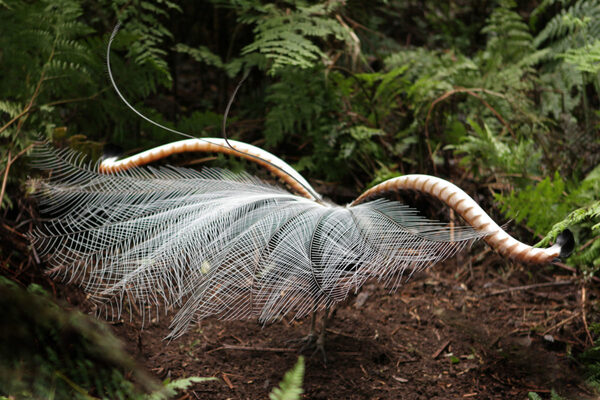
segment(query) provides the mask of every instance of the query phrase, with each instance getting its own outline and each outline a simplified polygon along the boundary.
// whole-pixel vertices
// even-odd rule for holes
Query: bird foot
[[[307,335],[303,337],[287,340],[286,343],[297,343],[301,345],[299,352],[301,353],[315,346],[318,339],[317,338],[318,336],[313,332],[312,332]]]
[[[314,349],[310,357],[314,357],[317,353],[321,354],[324,364],[328,363],[327,362],[327,357],[325,349],[325,339],[322,335],[318,335],[314,333],[310,333],[303,337],[289,340],[285,343],[297,343],[301,344],[299,349],[299,353],[303,353],[309,350]]]
[[[314,357],[316,353],[321,353],[323,364],[326,365],[327,363],[327,355],[325,349],[325,340],[324,335],[319,335],[319,336],[315,342],[314,345],[315,348],[311,356],[312,357]]]

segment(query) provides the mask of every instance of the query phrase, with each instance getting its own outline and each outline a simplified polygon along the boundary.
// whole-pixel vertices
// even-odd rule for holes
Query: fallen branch
[[[431,355],[432,359],[434,359],[438,358],[441,353],[450,345],[451,341],[449,340],[445,341],[442,346],[440,346],[436,352]]]
[[[297,349],[289,348],[284,348],[264,347],[244,346],[238,345],[224,344],[220,347],[212,350],[206,353],[222,350],[236,350],[249,351],[270,352],[297,352]]]
[[[591,347],[594,343],[594,341],[589,330],[589,329],[586,316],[586,309],[587,297],[585,285],[583,285],[581,289],[581,309],[582,321],[585,329],[587,342],[588,340]]]
[[[576,313],[556,324],[543,332],[542,331],[542,336],[547,334],[555,329],[556,329],[570,321],[575,318],[579,316],[581,314],[578,312]]]
[[[488,293],[483,294],[479,296],[480,298],[492,296],[519,291],[534,289],[544,287],[562,286],[567,285],[571,285],[577,282],[577,280],[567,280],[569,281],[548,282],[528,285],[513,287]]]

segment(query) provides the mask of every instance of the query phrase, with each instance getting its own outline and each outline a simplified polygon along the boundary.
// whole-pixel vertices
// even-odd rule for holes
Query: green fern
[[[319,42],[325,42],[331,39],[344,43],[349,46],[353,45],[352,34],[349,27],[343,25],[335,18],[334,13],[341,6],[342,2],[328,2],[321,4],[314,4],[301,0],[290,0],[277,4],[263,4],[253,1],[237,1],[232,3],[222,2],[216,2],[222,6],[233,7],[240,11],[240,22],[247,24],[254,25],[254,40],[242,49],[242,55],[247,55],[255,53],[262,55],[271,62],[268,68],[269,74],[275,74],[284,67],[311,68],[321,64],[329,59],[328,55],[322,50]]]
[[[565,398],[561,397],[554,389],[552,390],[551,391],[551,395],[550,400],[565,400]],[[542,400],[542,397],[536,393],[534,392],[529,392],[528,395],[528,399],[531,400]]]
[[[497,178],[502,179],[502,176],[510,176],[514,178],[518,178],[522,181],[538,171],[542,155],[540,150],[536,149],[533,140],[523,139],[517,142],[506,135],[502,137],[493,134],[491,130],[485,123],[483,127],[473,120],[468,119],[468,123],[476,135],[465,136],[460,144],[446,147],[464,156],[461,163],[472,168],[474,173],[481,173],[497,175]]]
[[[140,123],[123,113],[120,99],[109,90],[105,72],[105,54],[106,38],[116,18],[111,9],[123,19],[129,19],[115,44],[114,69],[116,77],[127,82],[124,89],[130,99],[143,98],[156,91],[158,86],[170,84],[170,76],[160,43],[171,34],[157,18],[164,18],[168,10],[177,8],[174,2],[142,0],[131,2],[126,0],[93,2],[89,0],[44,0],[33,2],[21,0],[6,0],[0,8],[0,47],[2,51],[0,69],[0,91],[3,97],[0,101],[0,171],[4,171],[9,155],[13,159],[24,152],[35,138],[52,136],[55,131],[63,131],[67,122],[70,132],[86,132],[98,136],[111,132],[115,142],[131,140],[131,135],[124,134],[136,130]],[[23,168],[18,168],[19,160],[16,167],[11,166],[8,177],[8,186],[16,184]],[[10,199],[6,196],[0,200],[0,208],[11,204]],[[132,65],[126,65],[119,51],[133,60]],[[98,16],[83,11],[98,7]]]
[[[155,390],[159,385],[136,365],[132,359],[123,351],[121,343],[112,335],[108,329],[96,320],[77,312],[65,311],[50,299],[48,294],[38,286],[32,284],[26,291],[0,276],[0,303],[3,310],[3,328],[0,332],[0,357],[2,361],[0,368],[0,395],[12,395],[18,398],[63,398],[86,399],[93,397],[117,399],[141,398],[145,391]],[[130,371],[136,380],[135,384],[124,377],[124,371]]]
[[[183,53],[190,55],[193,59],[201,63],[204,63],[210,66],[214,66],[218,68],[223,68],[224,66],[223,62],[220,57],[212,52],[205,46],[201,46],[197,48],[193,48],[184,44],[180,43],[175,46],[174,50],[178,52]]]
[[[489,68],[496,67],[503,65],[517,65],[522,64],[525,57],[529,57],[534,48],[533,43],[533,38],[526,23],[525,23],[520,15],[512,10],[517,4],[512,0],[502,0],[494,10],[482,32],[488,35],[488,40],[486,46],[486,50]]]
[[[567,63],[573,64],[577,70],[587,73],[593,76],[597,75],[600,71],[600,39],[596,39],[594,42],[575,49],[569,49],[561,55]]]
[[[517,194],[513,193],[508,197],[502,196],[497,197],[503,204],[503,211],[507,212],[509,216],[515,218],[517,222],[527,219],[530,227],[537,233],[548,232],[543,241],[539,245],[546,245],[565,229],[587,221],[593,222],[598,220],[600,216],[600,201],[598,201],[598,193],[600,193],[600,166],[598,166],[583,180],[577,185],[569,185],[556,173],[553,180],[546,178],[534,186],[530,186]],[[600,230],[600,224],[596,223],[590,228],[594,231]],[[522,210],[520,213],[509,209]],[[569,212],[575,208],[577,210]]]
[[[583,47],[591,38],[592,40],[600,38],[600,4],[595,0],[576,0],[573,5],[562,9],[554,16],[550,20],[536,36],[533,43],[534,47],[541,48],[544,44],[552,48],[554,54],[559,54],[564,52],[571,48]],[[533,21],[534,25],[539,15],[544,13],[548,7],[559,1],[557,0],[547,0],[541,3],[533,14]]]
[[[508,216],[519,222],[524,221],[536,234],[547,232],[543,240],[539,242],[536,246],[546,246],[551,242],[564,230],[568,228],[573,229],[578,243],[582,246],[581,250],[575,252],[568,261],[578,266],[585,272],[591,274],[600,271],[600,240],[596,240],[600,235],[600,201],[597,196],[600,191],[600,166],[597,166],[587,177],[578,184],[566,183],[557,172],[552,180],[546,178],[534,186],[529,186],[516,193],[512,192],[507,196],[499,195],[495,196],[501,204],[501,210]]]
[[[163,384],[163,388],[144,397],[144,400],[166,400],[171,398],[176,395],[180,391],[188,389],[191,386],[196,383],[201,383],[218,380],[217,378],[211,377],[190,377],[186,378],[183,378],[171,381],[167,379]]]
[[[303,392],[302,385],[305,367],[304,363],[304,359],[301,355],[294,367],[285,374],[283,379],[278,387],[274,388],[269,395],[269,400],[299,400]]]
[[[549,231],[556,222],[566,217],[569,212],[574,206],[574,198],[567,195],[565,182],[557,172],[552,180],[547,177],[535,185],[528,186],[516,192],[512,192],[507,196],[497,195],[496,198],[501,202],[501,211],[509,217],[514,219],[518,223],[526,221],[527,226],[534,230],[535,234],[540,234]]]

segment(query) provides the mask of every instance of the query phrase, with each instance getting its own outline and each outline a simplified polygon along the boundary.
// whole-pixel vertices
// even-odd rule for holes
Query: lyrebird
[[[125,159],[107,159],[90,168],[74,152],[43,146],[37,148],[34,163],[53,174],[39,185],[40,203],[55,216],[32,234],[32,243],[56,270],[79,282],[90,295],[108,310],[120,314],[124,302],[139,302],[144,313],[149,305],[182,306],[173,320],[171,336],[179,336],[193,322],[211,316],[227,319],[257,318],[263,322],[274,321],[289,313],[296,319],[326,309],[343,300],[367,280],[373,278],[395,285],[416,272],[452,256],[480,237],[502,255],[527,263],[546,263],[569,254],[573,247],[573,236],[567,231],[560,235],[555,245],[547,249],[533,248],[514,239],[500,227],[460,188],[440,178],[423,175],[407,175],[386,181],[368,190],[348,206],[340,206],[323,200],[306,179],[281,159],[257,147],[241,142],[218,138],[184,140],[155,148]],[[261,165],[290,186],[292,193],[248,175],[213,169],[198,171],[181,168],[150,169],[141,166],[172,154],[189,151],[220,152],[243,157]],[[469,226],[451,228],[419,216],[414,209],[381,196],[388,191],[412,190],[426,193],[437,198],[461,215]],[[109,63],[109,73],[115,89],[129,107],[148,121],[125,100],[114,83]],[[322,346],[324,328],[318,344]]]

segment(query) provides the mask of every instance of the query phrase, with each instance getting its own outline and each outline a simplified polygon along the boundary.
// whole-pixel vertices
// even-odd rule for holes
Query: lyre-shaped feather
[[[256,317],[264,323],[291,313],[296,318],[344,300],[352,289],[358,289],[368,278],[377,278],[395,286],[415,272],[448,258],[481,236],[501,254],[523,262],[544,263],[569,255],[574,245],[572,234],[566,229],[553,247],[545,249],[534,248],[518,241],[502,230],[464,191],[444,179],[422,175],[408,175],[386,181],[370,189],[346,207],[326,203],[302,176],[281,159],[257,147],[241,142],[218,138],[193,138],[158,147],[122,160],[107,159],[95,168],[88,167],[74,152],[54,150],[45,146],[38,147],[34,160],[40,168],[53,171],[51,179],[41,182],[39,193],[42,205],[55,216],[31,235],[32,244],[48,259],[54,270],[80,282],[86,290],[108,310],[113,305],[119,315],[124,301],[139,302],[144,314],[148,305],[182,305],[172,324],[172,337],[182,334],[192,321],[212,316],[229,319]],[[178,168],[149,169],[135,168],[172,154],[189,151],[219,152],[239,156],[264,167],[292,188],[296,195],[246,175],[208,169],[201,172]],[[455,210],[471,226],[451,229],[417,215],[416,211],[397,202],[377,199],[383,192],[409,189],[428,193]],[[135,109],[119,91],[110,68],[110,46],[118,30],[118,24],[110,38],[107,50],[108,73],[116,93],[130,109],[143,119],[168,131],[184,136],[189,135],[157,123]]]
[[[39,147],[33,160],[40,168],[52,171],[52,178],[40,183],[40,201],[46,211],[55,216],[32,235],[33,244],[56,270],[79,282],[92,297],[105,305],[114,305],[120,313],[123,301],[137,301],[146,308],[147,304],[183,305],[173,321],[173,335],[181,334],[192,321],[211,316],[228,319],[256,317],[263,322],[275,320],[287,313],[298,319],[315,310],[344,300],[351,290],[359,288],[368,278],[376,278],[394,286],[417,271],[450,257],[476,239],[486,235],[468,227],[449,229],[442,224],[420,217],[415,210],[397,202],[382,199],[346,207],[316,201],[295,195],[245,174],[235,175],[227,171],[207,169],[202,172],[179,168],[140,168],[108,175],[87,166],[72,152]]]

